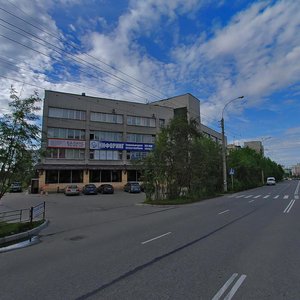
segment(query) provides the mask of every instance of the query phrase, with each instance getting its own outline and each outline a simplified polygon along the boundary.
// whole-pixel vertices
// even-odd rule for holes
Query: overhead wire
[[[44,29],[42,29],[27,21],[18,16],[15,15],[10,12],[6,12],[18,18],[24,22],[30,25],[59,40],[79,51],[83,50],[79,47],[51,33],[46,30],[45,29],[46,28],[34,19],[27,13],[25,12],[19,7],[14,4],[9,0],[7,0],[10,4],[19,10],[25,15],[29,16],[29,18],[36,22],[38,24]],[[150,86],[130,75],[113,66],[98,58],[87,53],[82,54],[84,55],[94,59],[95,60],[100,62],[110,68],[126,76],[147,87],[156,92],[157,92],[165,97],[168,97],[162,93],[162,92],[154,90],[153,87]],[[161,96],[158,97],[161,98]]]
[[[82,72],[94,77],[108,84],[116,87],[132,94],[140,98],[147,99],[133,92],[120,87],[103,79],[98,77],[99,76],[94,76],[89,73],[85,71],[82,71]],[[9,38],[3,35],[1,36],[4,37],[21,45],[30,49],[38,52],[51,58],[52,59],[58,60],[58,59],[52,56],[48,55],[21,43],[15,40]],[[29,37],[27,37],[20,33],[10,28],[9,28],[2,24],[0,24],[0,26],[12,31],[17,34],[27,38],[32,41],[42,46],[46,46],[45,45]],[[70,59],[79,63],[79,64],[83,64],[71,56]],[[50,49],[61,55],[62,53],[57,50],[53,49]],[[35,38],[37,38],[45,42],[45,41],[37,37]],[[70,56],[68,53],[66,54],[69,56]]]
[[[90,94],[96,96],[94,97],[102,98],[100,97],[99,96],[99,91],[87,86],[76,82],[74,83],[68,82],[67,84],[71,86],[78,87],[82,87],[86,89],[86,88],[88,89]],[[0,56],[0,63],[3,62],[6,64],[10,65],[19,69],[20,70],[27,71],[29,70],[16,65]],[[23,62],[18,62],[26,65],[30,67],[32,67],[28,64]],[[14,71],[16,70],[12,68],[8,68],[10,69]],[[94,91],[96,93],[90,93],[90,91]],[[49,82],[49,84],[54,84],[50,82]],[[126,101],[124,100],[119,100],[122,101]],[[40,88],[43,89],[45,88]]]
[[[54,57],[44,53],[29,46],[17,41],[2,34],[0,34],[0,36],[5,38],[11,41],[38,53],[54,60],[59,61],[61,61],[60,60]],[[108,84],[116,87],[124,91],[132,94],[136,96],[140,99],[146,99],[144,98],[143,98],[139,95],[131,91],[125,89],[112,83],[108,82],[105,80],[85,71],[81,70],[82,73],[85,73],[90,76],[95,78]],[[38,43],[40,42],[35,41]]]
[[[137,86],[122,78],[105,70],[102,68],[93,64],[82,59],[79,59],[90,65],[98,69],[107,74],[108,74],[108,76],[117,78],[120,82],[120,80],[140,91],[142,91],[157,98],[161,98],[161,97],[150,92],[142,88]],[[26,23],[43,32],[68,45],[77,50],[82,50],[78,47],[76,47],[72,44],[46,31],[16,15],[0,7],[0,11],[1,10],[10,15]],[[148,86],[142,82],[127,74],[108,64],[104,62],[97,58],[85,53],[84,55],[94,59],[102,63],[118,72],[119,72],[131,78],[153,90],[153,88]],[[29,33],[22,29],[2,19],[0,20],[16,28],[39,39],[44,41],[44,42],[48,43],[42,39],[30,33]],[[69,55],[74,55],[67,52],[63,49],[59,48],[60,50],[65,52]],[[60,48],[56,46],[50,43],[53,47]],[[160,91],[159,94],[163,95]],[[20,10],[24,13],[21,9]]]

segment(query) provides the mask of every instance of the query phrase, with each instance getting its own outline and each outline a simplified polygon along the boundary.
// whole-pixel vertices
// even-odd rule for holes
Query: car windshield
[[[97,187],[93,184],[90,184],[85,186],[88,188],[93,188]]]

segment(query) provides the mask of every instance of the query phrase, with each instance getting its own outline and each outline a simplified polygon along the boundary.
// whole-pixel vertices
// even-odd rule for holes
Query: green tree
[[[191,159],[193,164],[193,168],[191,170],[192,178],[192,182],[191,195],[193,198],[198,197],[203,197],[213,195],[217,192],[221,191],[222,187],[222,162],[221,149],[219,145],[215,142],[210,139],[205,137],[202,137],[195,140],[192,148],[191,155]]]
[[[18,97],[15,89],[11,87],[9,107],[9,112],[0,116],[0,199],[2,198],[13,180],[17,179],[24,178],[24,170],[32,169],[31,168],[33,160],[32,151],[38,147],[38,142],[40,139],[40,129],[36,122],[39,118],[36,113],[41,109],[37,105],[41,100],[36,92],[28,98],[22,100]]]
[[[228,159],[228,168],[235,168],[234,183],[234,190],[242,190],[251,188],[259,186],[263,184],[262,180],[265,182],[267,177],[274,176],[277,180],[281,180],[283,176],[284,172],[281,166],[276,163],[269,158],[265,158],[263,155],[258,153],[254,150],[247,147],[245,148],[236,150],[232,150],[229,154]]]
[[[143,171],[143,178],[146,188],[146,194],[148,198],[154,198],[156,200],[164,198],[174,199],[183,193],[186,189],[189,190],[191,185],[191,174],[192,164],[190,156],[193,139],[200,136],[196,121],[190,121],[189,123],[185,115],[180,115],[171,120],[169,125],[162,129],[157,138],[154,151],[147,156],[141,163]]]

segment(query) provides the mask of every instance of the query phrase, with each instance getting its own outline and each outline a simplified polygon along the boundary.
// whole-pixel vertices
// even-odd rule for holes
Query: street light
[[[232,102],[238,99],[240,99],[244,98],[244,96],[240,96],[240,97],[235,98],[227,102],[224,107],[222,113],[221,125],[222,131],[222,153],[223,171],[223,186],[224,192],[227,192],[227,177],[226,158],[226,152],[225,141],[224,122],[224,112],[227,106]]]

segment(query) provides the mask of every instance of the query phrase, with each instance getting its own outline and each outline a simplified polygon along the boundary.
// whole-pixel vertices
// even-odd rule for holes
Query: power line
[[[81,51],[81,49],[66,41],[52,34],[47,31],[42,29],[39,27],[8,11],[0,7],[0,11],[1,10],[14,17],[45,33],[66,44],[79,51]],[[149,94],[157,98],[162,98],[142,88],[135,85],[120,77],[105,70],[100,67],[86,61],[82,59],[79,59],[99,69],[103,72],[109,74],[109,76],[112,76],[127,83],[129,85],[133,86],[134,88]],[[116,71],[121,73],[131,78],[147,87],[152,89],[153,91],[153,88],[149,86],[129,75],[108,64],[97,58],[89,54],[82,54],[84,55],[94,59],[100,62]],[[11,26],[15,27],[24,32],[33,36],[35,35],[32,34],[27,32],[12,24],[1,19],[4,22],[10,25]],[[20,9],[21,8],[17,8],[20,10],[25,14],[27,14]],[[60,48],[60,51],[61,50],[67,53],[66,51]],[[54,47],[58,48],[60,47],[55,46],[51,44]],[[35,36],[37,38],[41,40],[43,40],[40,38]],[[165,95],[160,92],[158,92],[162,95]],[[13,5],[11,2],[10,3]]]
[[[37,41],[18,32],[10,28],[9,28],[2,24],[0,24],[0,26],[12,31],[17,34],[27,38],[32,41],[42,46],[46,46],[46,45]],[[51,49],[51,50],[56,52],[61,55],[63,54],[59,51],[65,52],[65,51],[58,47],[41,39],[40,38],[33,35],[31,35],[38,39],[43,41],[44,42],[49,44],[55,48],[58,48],[60,51],[53,49]],[[133,94],[141,98],[142,98],[141,96],[131,91],[127,90],[124,89],[118,86],[108,82],[103,79],[99,79],[111,85]],[[70,54],[66,52],[67,56],[72,60],[77,62],[78,63],[83,65],[86,66],[86,65],[79,61],[71,55]],[[97,69],[93,68],[95,71],[99,71]],[[84,61],[85,63],[90,64],[90,63]],[[15,40],[11,39],[12,40],[15,42],[16,42]],[[13,27],[15,27],[19,29],[19,28],[15,26]],[[94,75],[94,77],[98,79],[98,77],[95,77]],[[79,60],[83,60],[81,59],[79,58]],[[25,31],[21,29],[20,29],[20,30]],[[1,35],[4,37],[6,36]],[[23,45],[24,47],[24,44],[20,44]],[[2,20],[1,18],[0,20]],[[29,47],[28,45],[27,47]],[[50,57],[49,55],[48,57]],[[136,87],[135,89],[137,89]]]
[[[0,36],[1,36],[11,41],[29,49],[38,53],[54,60],[59,61],[58,59],[52,56],[46,54],[29,46],[19,42],[4,35],[0,34]],[[144,98],[143,98],[139,95],[131,91],[127,90],[112,83],[108,82],[105,80],[82,70],[80,71],[88,75],[97,79],[122,90],[132,94],[136,96],[141,99],[146,99]],[[40,43],[36,41],[36,43]]]

